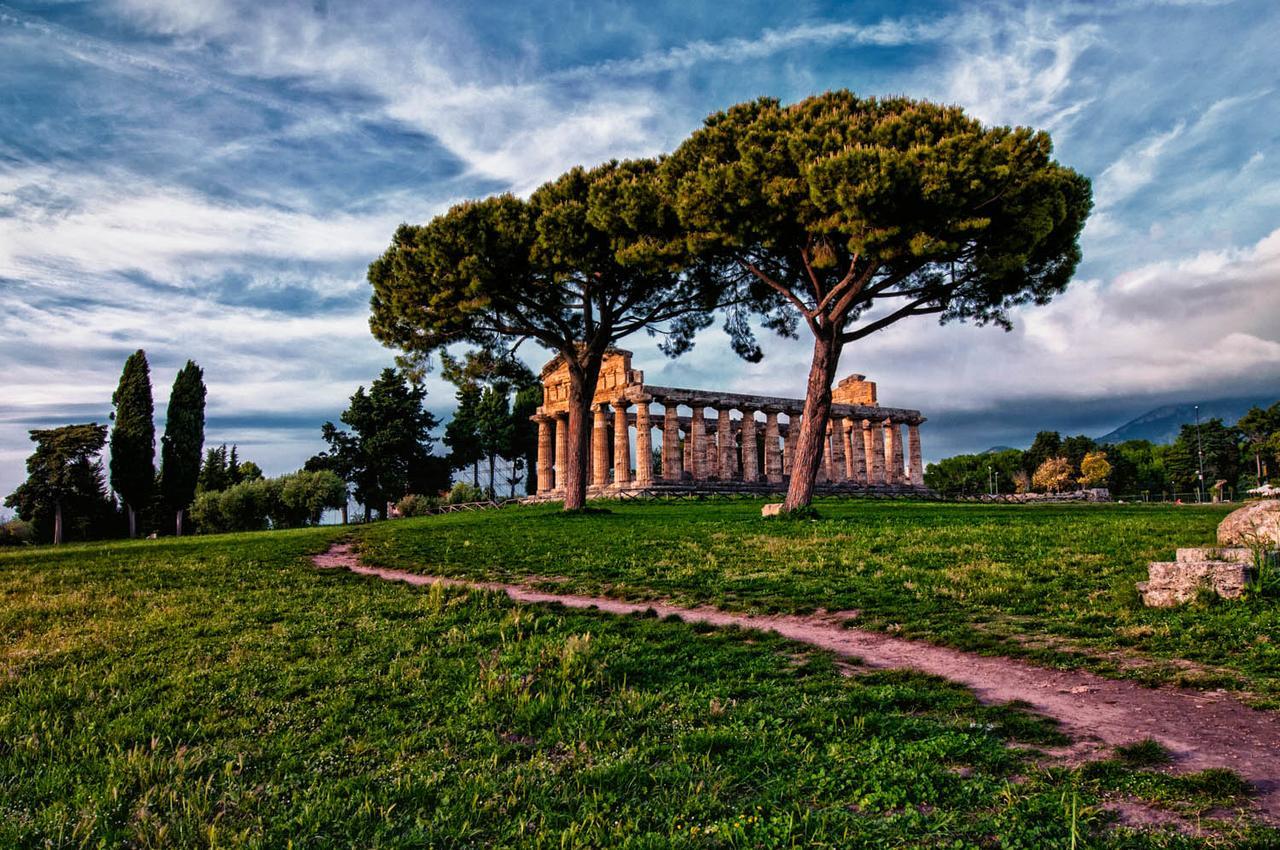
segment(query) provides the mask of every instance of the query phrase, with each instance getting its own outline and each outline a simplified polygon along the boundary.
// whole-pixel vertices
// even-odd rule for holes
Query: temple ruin
[[[805,399],[777,397],[647,385],[642,372],[631,368],[631,352],[615,349],[606,355],[592,402],[593,420],[588,465],[588,496],[597,497],[650,492],[775,492],[786,488]],[[876,384],[855,373],[832,388],[833,406],[817,482],[819,492],[911,493],[925,491],[919,427],[925,420],[918,410],[882,407],[878,404]],[[563,493],[562,471],[568,451],[568,367],[558,356],[540,372],[545,399],[532,418],[537,425],[537,499],[556,499]]]

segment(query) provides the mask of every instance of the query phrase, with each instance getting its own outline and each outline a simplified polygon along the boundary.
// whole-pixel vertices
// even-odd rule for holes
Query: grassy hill
[[[1280,606],[1271,598],[1213,607],[1155,610],[1142,607],[1133,583],[1145,579],[1148,561],[1170,559],[1178,546],[1213,545],[1216,527],[1231,506],[1074,504],[1025,506],[830,500],[816,502],[823,518],[815,522],[760,521],[760,501],[614,503],[607,514],[562,517],[553,506],[522,507],[491,514],[458,514],[369,526],[359,537],[365,559],[380,565],[460,577],[533,581],[548,589],[755,611],[858,610],[857,625],[980,651],[1027,657],[1052,665],[1083,666],[1108,674],[1146,681],[1253,690],[1261,704],[1280,706]],[[1189,659],[1203,666],[1193,671],[1168,659]]]
[[[980,707],[967,692],[934,679],[900,672],[843,676],[830,658],[768,635],[514,604],[494,594],[410,587],[313,568],[308,560],[345,530],[298,531],[0,552],[0,847],[883,847],[887,846],[1116,847],[1273,846],[1278,836],[1227,819],[1199,838],[1116,829],[1100,806],[1118,793],[1194,817],[1241,804],[1241,784],[1219,771],[1177,778],[1115,759],[1101,768],[1041,764],[1036,749],[1060,742],[1053,728],[1013,707]],[[1020,616],[1054,579],[1036,566],[1060,561],[1065,538],[1085,545],[1065,584],[1081,583],[1083,567],[1112,576],[1087,539],[1101,532],[1129,570],[1132,559],[1182,537],[1201,537],[1217,517],[1210,511],[1054,514],[1036,511],[1004,515],[1008,544],[989,532],[994,516],[921,506],[823,505],[833,519],[814,524],[748,522],[751,504],[618,506],[612,514],[567,518],[539,508],[381,524],[357,530],[369,553],[439,571],[556,577],[629,595],[653,592],[751,607],[837,606],[862,597],[870,624],[913,606],[929,629],[947,621],[927,598],[939,572],[998,575],[1009,557],[1036,590],[1005,607]],[[862,594],[897,586],[882,605]],[[946,604],[963,600],[972,583],[961,582]]]

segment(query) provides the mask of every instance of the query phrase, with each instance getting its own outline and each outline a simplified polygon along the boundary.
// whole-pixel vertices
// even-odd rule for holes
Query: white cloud
[[[929,22],[887,19],[875,24],[866,25],[842,21],[803,24],[783,29],[766,29],[751,38],[732,38],[715,41],[698,40],[632,58],[609,60],[593,65],[580,66],[554,75],[559,80],[648,75],[687,69],[709,63],[741,63],[770,57],[779,53],[805,47],[839,46],[843,47],[866,46],[888,47],[937,41],[953,31],[954,22],[948,17]]]
[[[1153,181],[1162,157],[1171,144],[1182,135],[1185,129],[1185,122],[1179,122],[1167,131],[1153,134],[1133,145],[1122,156],[1103,171],[1097,182],[1097,201],[1100,208],[1110,206],[1126,199]]]
[[[267,206],[220,203],[182,187],[152,184],[130,174],[104,175],[33,167],[0,174],[0,208],[9,210],[0,220],[0,276],[47,281],[83,281],[85,275],[117,274],[140,271],[163,283],[192,286],[226,271],[250,271],[263,260],[292,260],[310,263],[366,263],[384,249],[396,225],[410,212],[402,197],[366,215],[332,214],[325,216]],[[316,283],[329,287],[334,281],[322,279]],[[435,210],[422,209],[424,217]]]
[[[1055,15],[1031,6],[1019,14],[1005,7],[992,14],[973,13],[952,43],[951,65],[942,96],[964,107],[986,123],[1028,125],[1061,132],[1089,104],[1090,98],[1082,94],[1077,78],[1080,55],[1100,41],[1103,32],[1093,23],[1066,25]]]

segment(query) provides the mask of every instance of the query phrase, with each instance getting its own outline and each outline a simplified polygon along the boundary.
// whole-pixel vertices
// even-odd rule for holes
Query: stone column
[[[677,405],[667,402],[664,403],[663,436],[662,478],[666,481],[677,482],[681,480],[683,467],[680,441]]]
[[[899,483],[900,472],[895,475],[894,466],[894,457],[897,445],[900,440],[900,433],[891,420],[885,420],[884,425],[885,483],[893,487]]]
[[[717,413],[717,443],[718,447],[717,472],[719,479],[723,481],[733,480],[735,471],[734,467],[735,445],[732,432],[731,413],[730,408],[718,408]]]
[[[830,479],[836,483],[844,483],[848,478],[845,453],[846,439],[845,433],[846,429],[846,420],[842,417],[833,417],[831,421],[832,432],[830,438],[831,457],[830,468]]]
[[[889,458],[893,469],[892,483],[901,487],[905,482],[904,446],[902,438],[901,423],[890,421],[889,426],[889,433],[892,438],[892,450]]]
[[[561,490],[565,489],[568,449],[568,418],[567,413],[560,413],[555,415],[555,454],[554,489]]]
[[[913,487],[924,487],[923,473],[924,469],[921,451],[921,445],[919,433],[919,423],[913,423],[908,424],[908,435],[910,455],[909,482]]]
[[[847,420],[846,438],[846,457],[848,477],[851,483],[861,486],[867,486],[866,452],[864,442],[864,435],[861,420]]]
[[[766,414],[766,422],[764,434],[764,451],[765,477],[769,483],[781,483],[783,475],[783,467],[777,411],[769,410]]]
[[[552,490],[552,470],[553,440],[551,430],[551,417],[539,413],[534,418],[537,423],[538,435],[536,464],[537,476],[537,494],[542,495]]]
[[[608,438],[608,403],[599,403],[594,405],[594,423],[592,437],[591,455],[592,461],[592,484],[599,487],[608,486],[610,473],[608,462],[609,457]]]
[[[624,487],[630,484],[631,478],[630,435],[629,419],[627,413],[629,402],[624,399],[618,399],[613,403],[614,415],[614,484],[618,487]]]
[[[640,487],[649,487],[653,482],[652,427],[648,400],[637,401],[636,420],[636,465],[635,484]]]
[[[868,430],[867,449],[867,459],[869,483],[872,486],[880,486],[885,484],[885,460],[883,423],[879,421],[869,421],[866,426]]]
[[[692,411],[689,440],[691,446],[690,451],[689,465],[694,482],[703,481],[707,476],[707,454],[706,447],[707,439],[704,416],[704,408],[697,404],[693,404]]]
[[[783,471],[785,476],[789,476],[793,469],[796,446],[803,417],[801,413],[789,416],[788,428],[784,440],[783,463]]]
[[[740,437],[742,457],[742,480],[747,483],[757,483],[759,479],[759,461],[757,451],[757,436],[755,414],[755,410],[743,408],[742,415]]]
[[[682,462],[683,466],[682,479],[692,479],[694,474],[692,430],[692,423],[684,432],[684,438],[682,454],[683,458]]]

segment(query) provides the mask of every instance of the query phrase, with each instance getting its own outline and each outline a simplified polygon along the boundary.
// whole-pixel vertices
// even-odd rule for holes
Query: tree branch
[[[809,260],[808,253],[808,247],[800,249],[800,257],[810,280],[815,296],[815,302],[820,303],[823,299],[823,293],[820,281]],[[813,239],[810,237],[810,243]],[[820,311],[820,307],[816,309]]]
[[[919,299],[857,330],[840,335],[840,341],[846,344],[865,337],[910,315],[922,315],[940,313],[946,309],[944,305],[935,305],[925,308],[920,307],[929,299]]]
[[[802,301],[788,288],[777,282],[759,270],[753,263],[742,261],[743,267],[760,280],[789,300],[803,315],[807,324],[815,335],[820,331],[815,320],[815,313],[810,311]]]

